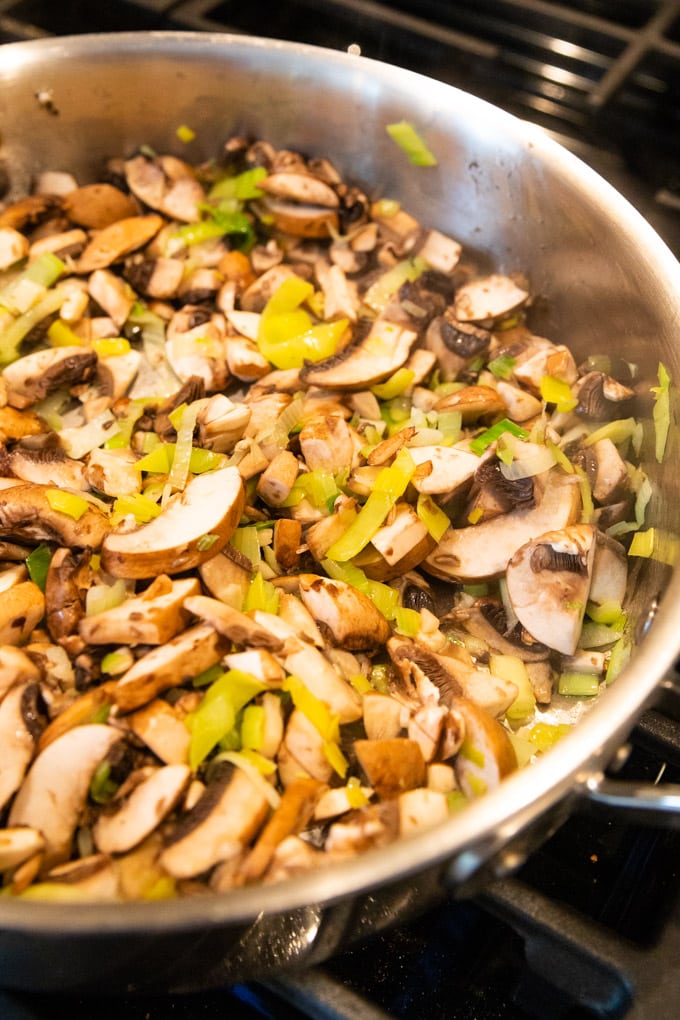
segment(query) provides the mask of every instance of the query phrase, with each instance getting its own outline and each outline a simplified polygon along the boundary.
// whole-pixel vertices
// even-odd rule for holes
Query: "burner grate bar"
[[[349,988],[340,981],[319,968],[313,968],[304,972],[268,979],[259,983],[312,1020],[392,1020],[391,1016]]]

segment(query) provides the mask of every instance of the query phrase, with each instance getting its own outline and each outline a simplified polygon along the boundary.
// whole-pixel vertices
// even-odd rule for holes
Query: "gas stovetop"
[[[48,1020],[68,1013],[70,1020],[167,1020],[221,1020],[225,1017],[283,1020],[384,1020],[417,1017],[421,1020],[583,1020],[594,1017],[676,1020],[680,998],[680,833],[639,827],[613,814],[572,817],[518,872],[471,901],[447,901],[424,917],[363,944],[321,968],[268,981],[184,996],[83,999],[0,993],[1,1020]],[[680,0],[573,0],[568,4],[531,0],[314,0],[267,2],[231,0],[110,0],[96,5],[89,0],[0,0],[0,42],[74,33],[174,29],[246,33],[348,49],[435,77],[474,93],[542,126],[614,184],[647,218],[675,252],[680,255]],[[624,776],[641,781],[680,781],[680,698],[669,693],[660,709],[648,712],[634,733]]]

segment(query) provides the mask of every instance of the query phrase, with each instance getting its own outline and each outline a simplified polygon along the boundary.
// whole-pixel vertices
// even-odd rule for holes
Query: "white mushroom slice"
[[[205,201],[205,193],[190,167],[174,157],[163,156],[153,160],[141,155],[125,161],[125,175],[131,191],[145,204],[162,212],[170,218],[190,222],[200,219],[199,204]]]
[[[593,456],[596,469],[592,487],[593,495],[596,501],[601,504],[613,503],[623,496],[630,486],[629,476],[626,464],[611,439],[603,438],[591,445],[589,449]]]
[[[317,802],[314,812],[314,820],[319,821],[325,821],[347,813],[355,806],[350,800],[350,795],[347,786],[330,789],[323,793]],[[357,790],[367,802],[374,792],[369,786],[358,786]]]
[[[205,587],[212,596],[229,606],[240,609],[248,591],[252,569],[250,563],[245,557],[241,557],[242,562],[236,560],[236,551],[229,546],[225,546],[226,552],[218,553],[199,565],[198,571]]]
[[[596,534],[595,552],[592,567],[592,574],[589,595],[589,599],[599,605],[609,602],[622,605],[626,594],[628,574],[627,567],[627,555],[623,546],[605,533],[598,530]]]
[[[259,478],[256,488],[257,493],[264,502],[273,507],[281,507],[289,496],[299,472],[299,463],[295,454],[288,450],[280,450],[270,462],[268,466]]]
[[[507,416],[514,422],[521,423],[529,420],[541,413],[542,404],[540,400],[527,391],[504,380],[497,380],[497,387],[498,393],[505,403],[507,408]]]
[[[413,550],[422,547],[418,561],[423,558],[434,548],[435,542],[427,543],[428,533],[427,528],[409,504],[399,504],[396,508],[396,512],[392,521],[378,530],[371,540],[373,546],[390,566],[404,562]],[[402,572],[413,568],[418,563],[409,563]]]
[[[200,595],[196,595],[186,599],[185,606],[188,611],[199,617],[235,644],[248,646],[252,648],[264,648],[274,651],[280,650],[283,644],[282,640],[251,617],[215,599]]]
[[[0,700],[16,684],[22,684],[30,682],[37,682],[41,676],[40,671],[37,666],[25,651],[11,645],[0,646]]]
[[[340,205],[338,195],[332,187],[317,177],[307,173],[282,171],[273,173],[259,182],[258,187],[276,197],[331,208],[336,208]]]
[[[165,353],[168,362],[180,381],[186,382],[194,376],[198,376],[203,379],[206,389],[210,392],[223,389],[228,380],[224,339],[224,323],[219,315],[210,315],[203,306],[187,305],[174,314],[167,327]]]
[[[591,525],[573,525],[560,530],[550,531],[528,542],[515,552],[508,564],[506,575],[507,589],[512,607],[523,627],[538,641],[566,655],[574,654],[577,646],[589,593],[595,552],[595,528]]]
[[[226,545],[237,526],[245,505],[245,491],[241,477],[236,467],[227,467],[191,478],[183,492],[172,497],[166,508],[159,516],[132,532],[110,532],[102,544],[102,567],[115,577],[134,578],[154,577],[161,573],[175,574],[197,566],[218,552]]]
[[[324,649],[324,640],[318,627],[312,615],[304,604],[294,595],[281,591],[279,598],[279,617],[290,626],[301,639],[314,645],[318,648]]]
[[[160,856],[160,865],[172,876],[179,879],[191,878],[208,870],[218,863],[238,856],[260,828],[269,811],[269,801],[242,770],[232,767],[225,770],[224,778],[213,781],[194,807],[177,825],[170,835],[168,843]]]
[[[34,629],[39,623],[45,613],[45,598],[40,588],[33,581],[26,581],[14,585],[4,592],[0,601],[0,645],[20,645],[26,642]]]
[[[386,619],[369,598],[349,583],[312,574],[301,574],[298,579],[301,597],[314,619],[324,627],[330,635],[334,644],[351,651],[369,650],[386,642],[390,634],[390,628]]]
[[[294,709],[288,719],[282,743],[277,756],[280,782],[287,788],[301,777],[309,776],[324,783],[329,781],[333,773],[333,769],[324,751],[324,738],[310,720],[299,709]]]
[[[121,448],[108,450],[104,449],[95,449],[89,453],[84,473],[87,484],[93,489],[106,495],[115,497],[140,493],[142,488],[142,473],[134,467],[138,458],[128,449]]]
[[[400,835],[404,836],[412,833],[444,822],[448,817],[447,799],[445,794],[436,790],[423,787],[401,793],[398,799],[399,811],[399,827]]]
[[[498,319],[515,310],[527,301],[529,295],[527,291],[520,287],[509,277],[499,274],[492,274],[487,277],[469,282],[460,287],[456,293],[454,305],[456,317],[465,322],[481,322]]]
[[[105,268],[145,245],[156,235],[163,225],[162,217],[153,214],[142,216],[135,216],[119,220],[97,232],[81,254],[76,264],[76,273],[87,274],[95,270]]]
[[[23,826],[0,829],[0,873],[15,868],[41,852],[45,844],[44,838],[38,830]]]
[[[285,678],[285,674],[282,668],[270,652],[263,648],[250,648],[241,652],[234,652],[223,657],[223,663],[230,669],[236,669],[248,673],[264,684],[276,688],[281,687]]]
[[[424,562],[425,570],[442,579],[467,580],[481,580],[500,576],[505,570],[510,559],[521,546],[547,531],[568,526],[577,518],[580,508],[580,494],[577,479],[555,468],[543,475],[536,476],[535,481],[543,487],[535,507],[529,510],[517,510],[471,526],[458,529],[450,528],[444,535],[437,548]]]
[[[217,663],[228,649],[228,645],[224,638],[208,625],[198,625],[187,630],[140,658],[111,688],[111,697],[122,712],[127,712],[140,707],[168,688],[181,685],[186,679],[195,677]]]
[[[51,869],[44,877],[43,881],[30,887],[32,896],[37,899],[44,899],[50,902],[64,902],[68,903],[93,901],[100,902],[114,902],[121,899],[117,869],[112,860],[107,855],[99,854],[78,859]]]
[[[89,381],[95,372],[97,361],[96,352],[90,348],[75,346],[62,346],[43,349],[21,357],[3,369],[3,376],[8,392],[8,401],[11,406],[22,409],[36,403],[61,386],[78,384]]]
[[[199,429],[199,441],[201,447],[222,453],[231,452],[236,442],[242,438],[251,416],[251,410],[247,405],[234,403],[223,394],[216,394],[209,398],[198,414],[196,422]]]
[[[291,276],[296,275],[294,271],[290,266],[277,264],[264,272],[251,284],[247,288],[241,297],[241,307],[242,311],[260,313],[273,295],[279,288],[283,282]]]
[[[126,282],[109,270],[105,269],[97,269],[90,275],[88,283],[88,289],[91,296],[101,308],[112,320],[119,330],[124,325],[137,298],[133,290]]]
[[[401,733],[403,709],[400,703],[388,695],[376,691],[366,693],[363,697],[363,719],[366,736],[371,740],[389,739],[398,737]]]
[[[124,853],[135,847],[153,831],[173,809],[178,802],[191,777],[189,765],[177,764],[162,767],[134,788],[132,792],[122,805],[114,802],[116,809],[114,813],[102,813],[93,827],[94,844],[101,853],[110,854]]]
[[[336,415],[317,417],[305,422],[299,434],[301,452],[310,471],[324,471],[334,475],[351,468],[354,458],[355,450],[351,432],[344,419]]]
[[[339,222],[337,210],[321,206],[285,201],[271,198],[262,201],[263,208],[271,220],[274,229],[296,237],[313,238],[326,238],[338,232]]]
[[[261,317],[260,313],[253,311],[247,311],[239,309],[232,309],[226,313],[227,319],[237,332],[246,338],[254,342],[258,339]],[[267,362],[267,368],[269,372],[269,365]]]
[[[468,799],[476,798],[495,788],[502,779],[517,768],[516,755],[508,734],[501,724],[471,702],[461,698],[456,700],[455,709],[464,719],[465,737],[455,760],[455,771],[460,788]]]
[[[540,392],[541,382],[544,376],[553,376],[565,381],[571,385],[575,382],[578,376],[578,371],[573,356],[567,347],[563,345],[556,345],[548,342],[548,346],[543,346],[529,357],[518,362],[513,369],[513,373],[516,380],[528,388],[538,396]]]
[[[36,689],[32,682],[14,686],[5,696],[0,704],[0,811],[4,808],[12,796],[20,786],[35,749],[35,736],[27,722],[26,709],[30,709],[30,696]]]
[[[121,740],[123,734],[111,727],[99,724],[87,724],[73,728],[49,745],[36,759],[14,801],[9,816],[9,826],[26,825],[41,832],[45,840],[45,866],[49,867],[66,860],[69,856],[73,835],[81,815],[95,770],[117,742]]]
[[[320,258],[315,267],[316,275],[324,295],[324,317],[327,321],[337,317],[347,317],[352,323],[357,320],[359,308],[359,300],[355,283],[348,280],[342,268],[338,265],[331,265],[325,258]]]
[[[427,494],[437,494],[452,493],[471,482],[483,459],[461,446],[419,446],[410,448],[411,456],[417,465],[431,465],[430,473],[417,472],[412,482],[417,491]]]
[[[302,642],[292,627],[278,616],[258,610],[253,613],[253,618],[266,629],[270,631],[285,642],[284,647],[281,652],[275,655],[282,663],[287,672],[300,678],[308,689],[318,698],[327,704],[333,714],[337,714],[341,724],[354,721],[360,718],[362,713],[360,696],[338,673],[319,650]]]
[[[28,239],[18,231],[10,227],[2,227],[0,230],[0,271],[4,271],[27,256],[30,247]]]
[[[455,790],[457,785],[455,774],[453,767],[442,762],[433,762],[428,765],[427,770],[427,787],[432,790],[436,790],[442,793],[446,794]]]
[[[341,390],[363,390],[387,378],[405,364],[418,335],[416,331],[379,317],[374,323],[367,337],[358,343],[345,348],[333,357],[314,364],[307,364],[300,372],[301,379],[308,385],[317,385],[325,388]]]
[[[29,260],[33,260],[48,252],[67,259],[75,253],[79,254],[86,245],[88,238],[86,232],[78,227],[67,231],[53,233],[34,241],[31,245],[29,253]]]
[[[79,624],[79,634],[88,645],[121,644],[135,645],[139,644],[160,645],[174,637],[188,624],[191,613],[184,606],[185,599],[200,592],[200,585],[197,579],[189,578],[172,581],[166,578],[168,590],[155,594],[159,586],[155,581],[147,591],[112,608],[83,618]]]
[[[34,449],[23,444],[19,444],[7,454],[9,466],[13,474],[20,480],[72,490],[87,490],[88,486],[83,465],[69,456],[59,447],[47,447],[43,449]]]
[[[186,711],[181,711],[178,705],[172,705],[158,697],[125,718],[130,728],[160,760],[168,764],[188,764],[191,735],[185,721]]]
[[[407,736],[419,745],[425,761],[429,763],[435,758],[440,742],[448,713],[448,709],[443,705],[427,704],[417,710],[407,723]]]

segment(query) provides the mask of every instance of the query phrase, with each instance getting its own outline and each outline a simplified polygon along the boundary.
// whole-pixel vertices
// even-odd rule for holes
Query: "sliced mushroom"
[[[0,441],[15,441],[31,436],[36,436],[46,431],[46,425],[37,415],[26,409],[21,411],[9,406],[0,407]]]
[[[126,721],[132,731],[159,759],[167,764],[188,764],[191,735],[185,721],[187,710],[181,700],[173,705],[157,697],[141,708],[126,717]],[[190,696],[198,702],[201,696],[199,692],[195,692]]]
[[[26,861],[41,853],[45,844],[44,838],[38,830],[23,826],[0,829],[0,872],[8,871],[17,867]]]
[[[416,741],[405,738],[395,738],[376,740],[355,740],[355,753],[370,785],[380,797],[392,797],[404,791],[424,785],[426,778],[426,765],[420,746]]]
[[[474,476],[480,465],[480,457],[470,452],[466,443],[449,447],[441,446],[428,446],[410,447],[410,453],[417,466],[430,466],[430,470],[417,471],[413,479],[413,484],[417,491],[427,494],[453,494],[470,485]]]
[[[524,304],[529,296],[528,292],[517,284],[510,278],[501,274],[492,274],[487,277],[471,281],[457,289],[455,300],[455,312],[458,319],[465,322],[483,322],[496,320],[511,313]]]
[[[277,754],[277,762],[279,779],[283,786],[287,787],[298,781],[300,777],[310,777],[322,783],[329,783],[333,770],[324,749],[324,738],[312,722],[299,709],[294,709],[287,722],[282,743]]]
[[[160,858],[160,864],[172,877],[186,879],[202,874],[219,862],[238,856],[261,827],[269,810],[269,801],[243,771],[233,766],[223,766],[221,776],[212,781],[196,805],[172,830]]]
[[[262,206],[267,216],[271,218],[272,224],[276,230],[298,237],[311,238],[325,238],[331,236],[339,230],[339,222],[337,210],[331,208],[309,204],[284,201],[272,198],[262,201]]]
[[[387,694],[380,693],[376,691],[370,691],[363,696],[363,719],[366,735],[370,740],[391,739],[398,737],[403,727],[403,707],[398,701]]]
[[[575,394],[578,398],[578,411],[588,418],[598,421],[608,420],[624,417],[630,413],[630,406],[635,396],[635,391],[602,372],[593,371],[586,374],[579,379],[574,390]]]
[[[83,227],[100,230],[120,220],[134,216],[137,211],[136,204],[132,198],[109,183],[94,183],[73,189],[64,197],[63,206],[71,221]]]
[[[18,444],[8,455],[8,463],[13,474],[20,480],[72,490],[86,490],[88,486],[82,464],[77,460],[68,457],[60,447],[47,444],[36,446],[26,442]]]
[[[88,645],[119,644],[138,645],[160,645],[174,637],[188,625],[191,613],[184,605],[186,599],[199,593],[200,587],[198,580],[194,578],[172,580],[161,575],[149,587],[146,591],[110,609],[82,618],[79,624],[79,634]]]
[[[84,473],[86,482],[91,488],[108,496],[115,497],[140,493],[142,489],[142,474],[135,466],[138,459],[130,449],[121,448],[119,449],[95,449],[88,455]]]
[[[178,258],[160,256],[156,258],[146,257],[144,253],[138,253],[126,260],[125,269],[125,277],[136,291],[151,298],[159,300],[171,300],[177,296],[184,273],[184,262]]]
[[[210,594],[225,604],[240,609],[243,604],[248,589],[253,568],[250,562],[246,557],[239,554],[231,546],[227,545],[222,552],[218,553],[199,565],[198,570],[204,585]]]
[[[26,825],[41,832],[45,840],[44,867],[48,868],[68,859],[74,832],[82,813],[94,772],[110,751],[121,739],[124,734],[111,727],[99,724],[87,724],[70,730],[43,750],[36,759],[14,801],[9,816],[9,826]]]
[[[91,296],[100,307],[112,320],[118,329],[121,329],[127,320],[134,304],[137,299],[136,295],[129,285],[117,275],[107,269],[96,269],[88,279],[88,289]]]
[[[48,629],[52,638],[55,642],[77,631],[79,621],[85,616],[85,603],[87,590],[92,583],[93,573],[90,565],[91,553],[90,549],[78,550],[60,548],[53,553],[48,568],[45,585],[45,597]]]
[[[350,428],[342,417],[335,415],[322,416],[306,420],[299,434],[300,449],[308,468],[312,471],[324,471],[334,475],[351,468],[355,455],[355,448]]]
[[[485,419],[492,420],[507,413],[507,409],[504,401],[497,389],[483,385],[471,385],[455,391],[439,399],[435,405],[435,410],[440,413],[445,412],[458,411],[461,415],[462,422],[466,425]]]
[[[3,375],[8,391],[8,400],[11,406],[21,409],[31,406],[61,387],[87,382],[93,377],[97,364],[97,355],[91,348],[72,346],[62,346],[43,349],[21,357],[3,369]]]
[[[128,712],[140,707],[162,692],[200,674],[217,663],[229,648],[229,643],[210,626],[198,625],[185,631],[143,656],[110,687],[109,694],[121,712]]]
[[[36,194],[27,196],[9,205],[0,212],[0,228],[9,228],[20,230],[28,226],[36,225],[51,214],[59,212],[62,204],[61,200],[58,196],[42,194]]]
[[[578,482],[574,477],[554,469],[535,479],[542,487],[535,508],[528,510],[517,510],[478,524],[458,529],[450,528],[444,535],[437,548],[424,562],[425,570],[442,579],[467,580],[481,580],[500,576],[505,570],[509,561],[519,547],[546,531],[565,527],[574,521],[580,509],[580,496]]]
[[[188,482],[184,491],[173,497],[160,515],[132,532],[109,532],[102,545],[102,567],[115,577],[148,578],[163,573],[175,574],[197,566],[218,552],[226,545],[237,526],[245,505],[245,492],[240,475],[236,467],[226,467],[194,477]],[[0,496],[0,522],[3,502]]]
[[[217,600],[200,595],[194,595],[185,600],[186,609],[203,620],[235,644],[255,648],[262,648],[277,652],[284,646],[281,638],[264,627],[251,617]]]
[[[246,881],[253,881],[262,877],[269,865],[277,847],[286,838],[303,830],[313,815],[318,800],[325,788],[319,781],[311,778],[300,778],[289,785],[285,790],[277,807],[260,833],[244,864],[243,875]]]
[[[20,645],[26,643],[34,628],[40,623],[45,611],[45,599],[40,588],[33,581],[26,581],[13,585],[2,593],[2,597],[0,601],[0,645]]]
[[[163,225],[163,218],[154,214],[142,216],[133,216],[115,222],[97,232],[85,248],[76,264],[76,273],[85,274],[110,266],[145,245],[156,235]]]
[[[514,749],[507,732],[502,725],[482,710],[466,699],[457,699],[455,707],[464,720],[465,738],[455,759],[454,765],[457,779],[461,789],[468,799],[476,798],[495,788],[501,780],[517,768],[517,761]]]
[[[27,239],[23,234],[11,227],[0,227],[0,271],[4,271],[23,259],[28,255],[30,245]]]
[[[230,452],[238,440],[242,438],[251,416],[251,409],[243,404],[236,404],[222,394],[214,394],[201,409],[197,417],[197,423],[199,430],[199,439],[201,447],[223,453]]]
[[[401,793],[398,799],[399,807],[399,827],[400,835],[408,835],[414,832],[440,824],[448,818],[448,812],[447,799],[445,794],[436,790],[423,787]]]
[[[507,566],[506,579],[509,597],[514,611],[523,626],[536,640],[566,655],[572,655],[576,649],[590,588],[595,552],[595,528],[591,525],[571,525],[560,530],[550,531],[528,542],[515,552]]]
[[[153,159],[140,155],[125,162],[125,172],[127,183],[134,195],[147,205],[162,212],[170,218],[190,222],[200,219],[199,204],[205,201],[205,194],[189,165],[173,157],[164,156]]]
[[[275,653],[275,657],[280,660],[288,673],[300,677],[307,688],[317,697],[329,706],[333,714],[337,714],[341,724],[355,721],[361,717],[361,701],[359,695],[340,675],[318,649],[301,641],[292,627],[276,616],[257,610],[253,614],[255,620],[284,640],[284,647],[280,653]]]
[[[99,549],[109,529],[108,517],[94,505],[89,505],[78,521],[68,514],[52,508],[48,499],[49,486],[34,484],[21,484],[0,492],[0,535],[22,541],[53,542],[66,547]]]
[[[313,364],[307,363],[300,373],[300,378],[308,385],[317,385],[324,388],[342,390],[362,390],[383,380],[398,370],[407,360],[417,336],[416,331],[379,317],[374,323],[367,337],[363,340],[342,350],[331,358]]]
[[[39,900],[44,899],[50,902],[64,902],[68,903],[93,901],[102,902],[112,902],[121,899],[117,870],[109,856],[101,854],[85,857],[53,868],[45,874],[43,881],[31,887],[26,895]]]
[[[113,811],[100,814],[93,828],[94,844],[100,852],[106,854],[125,853],[140,844],[167,816],[175,808],[191,777],[191,770],[187,764],[175,764],[159,768],[137,785],[123,802],[115,800],[112,805]]]
[[[516,627],[508,632],[506,612],[501,602],[493,599],[484,597],[476,600],[470,605],[459,608],[450,614],[453,619],[460,621],[468,633],[484,641],[490,650],[502,654],[517,656],[525,662],[538,662],[547,658],[549,651],[546,646],[539,644],[528,644],[522,640],[522,635],[517,633]]]
[[[2,645],[0,649],[0,699],[15,685],[30,682],[37,682],[41,676],[39,668],[28,655],[26,651],[12,645]]]
[[[369,598],[349,583],[312,574],[301,574],[298,579],[302,601],[315,619],[331,637],[334,644],[351,651],[368,650],[386,642],[390,634],[390,628],[386,619]]]
[[[449,309],[443,315],[435,317],[429,324],[424,340],[425,346],[436,355],[438,365],[444,381],[453,381],[477,357],[486,357],[491,341],[491,335],[487,330],[470,323],[458,321]]]
[[[39,688],[33,681],[13,686],[0,703],[0,810],[2,810],[22,783],[27,768],[33,756],[40,727],[39,720],[35,719],[34,704]]]
[[[624,547],[617,541],[598,529],[595,536],[595,549],[589,595],[590,600],[599,605],[606,603],[622,605],[626,595],[628,575],[627,555]]]
[[[280,450],[271,461],[258,480],[256,490],[261,499],[270,506],[277,507],[283,506],[289,495],[298,476],[299,464],[295,455],[290,450]]]

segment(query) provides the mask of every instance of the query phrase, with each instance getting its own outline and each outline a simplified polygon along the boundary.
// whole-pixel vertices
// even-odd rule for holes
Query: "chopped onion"
[[[556,462],[555,457],[551,450],[545,445],[518,442],[513,445],[513,451],[514,459],[508,464],[501,462],[500,471],[505,478],[512,481],[534,476],[550,469]]]

